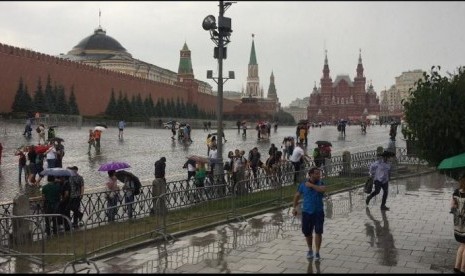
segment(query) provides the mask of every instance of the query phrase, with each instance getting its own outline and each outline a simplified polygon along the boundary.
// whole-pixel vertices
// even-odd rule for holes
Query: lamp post
[[[203,21],[202,25],[203,29],[210,32],[211,40],[218,46],[214,48],[214,58],[218,60],[218,78],[213,77],[212,69],[207,71],[207,78],[212,79],[218,84],[217,105],[217,160],[213,160],[216,165],[215,168],[215,175],[219,176],[223,174],[223,162],[222,153],[223,149],[222,145],[223,133],[223,84],[229,79],[234,79],[234,72],[229,70],[229,78],[223,78],[223,59],[226,59],[227,55],[227,48],[225,47],[230,41],[230,36],[232,31],[231,26],[231,18],[224,17],[225,10],[236,2],[223,1],[219,1],[219,6],[218,27],[216,24],[216,18],[212,15],[208,15]]]

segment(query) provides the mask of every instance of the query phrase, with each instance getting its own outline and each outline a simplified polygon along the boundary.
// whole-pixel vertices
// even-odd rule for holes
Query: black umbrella
[[[59,137],[55,137],[48,140],[54,142],[55,141],[60,142],[64,142],[64,139]]]
[[[138,177],[133,174],[133,173],[123,170],[118,170],[120,171],[116,171],[115,174],[116,177],[119,181],[124,182],[126,178],[133,179],[137,179],[138,181]]]
[[[332,144],[328,141],[316,141],[315,143],[320,146],[321,145],[325,146],[329,146],[332,147]]]

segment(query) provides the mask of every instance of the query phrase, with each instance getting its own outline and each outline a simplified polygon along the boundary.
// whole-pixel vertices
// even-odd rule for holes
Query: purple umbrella
[[[130,165],[124,162],[110,162],[108,163],[102,164],[98,170],[99,171],[110,171],[112,170],[117,171],[115,170],[130,168]]]

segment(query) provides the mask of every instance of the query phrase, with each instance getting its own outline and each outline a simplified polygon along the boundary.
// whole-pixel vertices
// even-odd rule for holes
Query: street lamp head
[[[207,31],[212,30],[217,28],[216,25],[216,20],[214,16],[213,15],[209,15],[203,20],[202,25],[203,29]]]

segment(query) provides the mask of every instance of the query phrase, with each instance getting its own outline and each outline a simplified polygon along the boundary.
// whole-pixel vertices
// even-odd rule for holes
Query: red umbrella
[[[34,149],[37,154],[41,154],[46,152],[51,146],[52,148],[52,145],[38,145],[34,147]]]

